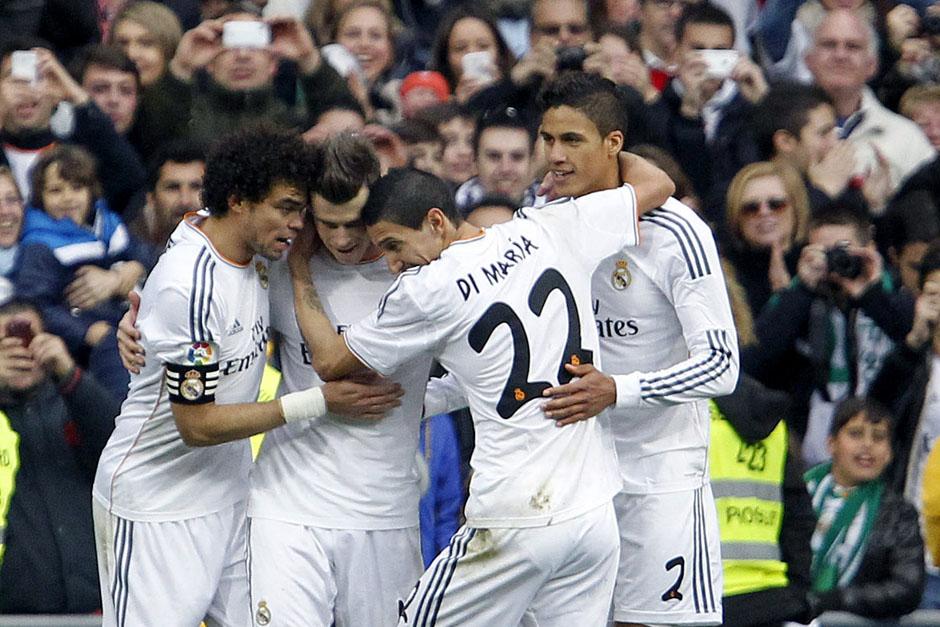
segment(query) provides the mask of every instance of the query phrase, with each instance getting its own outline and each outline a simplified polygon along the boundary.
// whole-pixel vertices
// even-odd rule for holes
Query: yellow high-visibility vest
[[[787,429],[782,419],[768,437],[753,444],[745,443],[712,400],[709,404],[711,416],[709,462],[712,489],[718,511],[724,579],[724,596],[730,596],[788,585],[787,564],[781,560],[779,539],[783,516],[783,487],[785,463],[787,452]]]
[[[7,523],[7,516],[15,487],[16,475],[20,465],[19,448],[19,434],[12,428],[6,413],[0,410],[0,563],[5,551],[5,534]]]

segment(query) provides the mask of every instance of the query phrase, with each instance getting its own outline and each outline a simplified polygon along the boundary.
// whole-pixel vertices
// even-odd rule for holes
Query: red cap
[[[408,92],[417,87],[425,87],[431,89],[437,96],[440,102],[446,102],[450,95],[450,90],[446,79],[441,73],[434,71],[415,71],[407,75],[403,80],[400,87],[400,94],[403,98]]]

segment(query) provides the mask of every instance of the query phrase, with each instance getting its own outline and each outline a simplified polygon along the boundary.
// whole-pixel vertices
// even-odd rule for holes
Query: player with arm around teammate
[[[258,395],[268,331],[268,262],[281,257],[302,225],[302,217],[310,203],[310,184],[317,166],[299,136],[258,128],[223,139],[207,162],[203,195],[208,211],[190,215],[180,223],[141,294],[139,324],[148,361],[131,379],[130,392],[100,459],[93,490],[95,526],[105,625],[196,625],[205,618],[213,625],[250,625],[246,560],[245,510],[251,459],[247,437],[294,420],[310,419],[344,406],[363,386],[340,381],[264,403],[253,402]],[[391,406],[398,402],[394,386],[389,386]]]
[[[721,624],[722,574],[719,533],[707,467],[710,420],[707,399],[733,392],[738,376],[738,354],[735,330],[714,240],[709,227],[688,207],[672,198],[640,219],[640,245],[623,249],[602,261],[592,277],[593,306],[604,369],[609,376],[588,365],[568,370],[580,378],[545,393],[556,397],[546,405],[546,412],[564,425],[610,408],[606,415],[617,449],[623,488],[615,499],[621,537],[621,552],[613,608],[616,624],[697,625]]]
[[[626,186],[621,187],[617,163],[624,136],[607,122],[619,119],[622,108],[613,84],[598,77],[562,77],[552,86],[568,98],[547,111],[541,130],[556,141],[584,147],[594,157],[579,163],[586,192],[607,190],[520,214],[521,219],[483,231],[462,221],[444,184],[434,177],[414,171],[394,171],[374,184],[362,213],[371,239],[384,251],[391,270],[400,273],[373,313],[338,336],[327,317],[302,256],[290,255],[298,320],[321,378],[328,380],[367,368],[387,374],[418,356],[434,355],[466,392],[475,424],[476,440],[466,524],[430,566],[400,609],[400,625],[514,625],[529,608],[538,614],[540,625],[601,624],[607,619],[619,548],[611,499],[620,487],[612,446],[596,420],[587,420],[569,429],[556,429],[541,411],[541,391],[569,378],[563,364],[597,360],[596,330],[591,320],[589,276],[601,259],[636,241],[635,215],[662,204],[675,187],[666,175],[637,157],[627,156]],[[573,180],[574,168],[565,166],[554,172],[559,181]]]

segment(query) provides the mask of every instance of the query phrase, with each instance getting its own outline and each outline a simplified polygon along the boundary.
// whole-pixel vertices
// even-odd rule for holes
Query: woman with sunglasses
[[[748,302],[755,317],[773,293],[788,286],[795,271],[800,249],[793,245],[804,238],[808,216],[808,202],[806,190],[797,172],[784,165],[773,162],[757,162],[744,167],[736,174],[729,187],[726,206],[727,229],[729,241],[724,253],[735,269],[738,279],[746,291]]]

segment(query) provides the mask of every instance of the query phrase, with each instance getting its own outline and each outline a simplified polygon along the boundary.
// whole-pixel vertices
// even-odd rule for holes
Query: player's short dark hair
[[[275,128],[269,125],[256,125],[223,137],[213,148],[208,155],[203,185],[203,200],[211,215],[221,216],[229,212],[229,198],[251,202],[258,202],[268,195],[276,183],[284,183],[295,186],[304,192],[308,198],[319,170],[319,163],[315,151],[304,142],[298,133]]]
[[[829,437],[835,437],[841,429],[857,415],[862,415],[866,421],[872,424],[884,423],[888,426],[889,438],[893,431],[894,419],[889,410],[876,400],[865,397],[850,397],[839,403],[834,411],[829,432]]]
[[[823,89],[815,85],[806,85],[789,82],[773,84],[767,94],[754,110],[751,116],[751,131],[758,148],[761,160],[770,160],[775,154],[773,135],[779,130],[785,131],[796,138],[799,138],[801,130],[809,123],[809,112],[824,104],[832,105],[832,99]]]
[[[811,232],[825,226],[850,226],[855,229],[861,244],[866,245],[872,238],[872,224],[870,218],[861,212],[836,202],[813,213],[808,221],[807,232]]]
[[[60,144],[42,153],[30,170],[31,187],[30,202],[31,206],[44,210],[43,193],[50,168],[54,164],[58,165],[58,176],[67,182],[82,187],[88,187],[91,191],[91,200],[92,204],[103,194],[97,171],[97,165],[93,156],[83,148],[74,145]],[[93,215],[89,215],[89,219],[93,219]]]
[[[206,161],[206,150],[202,145],[187,139],[175,139],[160,145],[148,163],[148,182],[149,190],[154,190],[161,175],[161,171],[164,165],[169,162],[183,164]]]
[[[378,179],[381,173],[381,166],[371,142],[363,136],[345,132],[328,138],[319,144],[321,171],[315,185],[315,192],[331,203],[337,204],[347,202],[356,196],[364,186],[369,186]]]
[[[454,224],[461,224],[462,218],[456,207],[453,195],[446,183],[434,175],[411,168],[397,168],[390,171],[375,182],[370,188],[370,193],[362,211],[362,218],[365,225],[370,226],[380,221],[387,221],[416,230],[420,228],[429,210],[438,207]]]
[[[437,129],[435,125],[426,120],[420,119],[405,119],[392,127],[393,132],[407,145],[411,145],[421,143],[437,143],[443,145],[444,141]]]
[[[523,112],[513,107],[503,106],[484,112],[477,122],[473,136],[472,142],[474,154],[478,154],[480,139],[485,130],[495,128],[504,128],[524,131],[529,139],[529,148],[531,153],[535,139],[535,133],[531,124]]]
[[[140,88],[140,76],[136,65],[118,46],[102,44],[93,44],[82,49],[69,66],[70,73],[79,83],[83,82],[85,74],[90,66],[97,66],[126,73],[132,74],[139,91]]]
[[[733,20],[727,12],[721,8],[707,1],[686,8],[677,22],[675,26],[675,35],[677,43],[681,41],[689,25],[698,24],[721,26],[729,28],[732,35],[732,40],[734,40],[736,33],[735,25]]]
[[[929,245],[923,256],[918,268],[919,275],[918,280],[919,287],[922,289],[929,275],[934,272],[940,269],[940,239],[935,239]]]
[[[626,106],[622,96],[613,82],[594,73],[570,71],[564,72],[544,86],[538,96],[538,104],[543,113],[552,108],[568,106],[578,110],[593,122],[602,137],[616,130],[626,134],[627,124]]]

